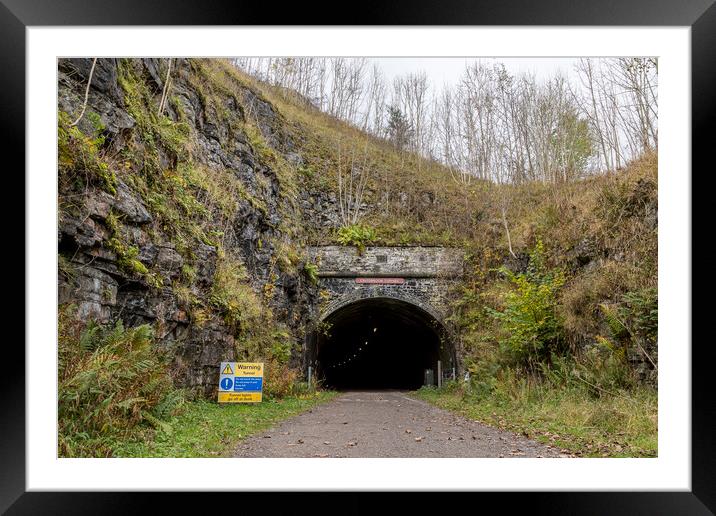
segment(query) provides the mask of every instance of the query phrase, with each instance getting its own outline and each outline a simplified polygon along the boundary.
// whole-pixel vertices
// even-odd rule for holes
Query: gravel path
[[[284,422],[262,434],[255,435],[241,442],[234,453],[236,457],[509,457],[564,457],[561,450],[512,433],[496,429],[454,414],[396,391],[376,392],[349,392]]]

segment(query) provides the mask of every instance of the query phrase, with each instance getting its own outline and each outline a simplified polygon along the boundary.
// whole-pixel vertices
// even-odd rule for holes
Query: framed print
[[[156,496],[136,491],[204,492],[299,491],[464,491],[502,503],[518,501],[534,512],[708,514],[714,511],[713,409],[706,371],[713,353],[707,339],[692,339],[692,314],[708,305],[692,303],[692,220],[692,164],[703,162],[713,133],[716,8],[709,2],[624,2],[607,9],[596,1],[365,5],[349,20],[316,25],[302,6],[268,12],[256,5],[180,3],[146,6],[136,2],[1,2],[5,156],[23,155],[25,203],[25,353],[6,362],[2,433],[2,510],[8,513],[130,511]],[[352,498],[354,513],[369,509],[365,499]]]

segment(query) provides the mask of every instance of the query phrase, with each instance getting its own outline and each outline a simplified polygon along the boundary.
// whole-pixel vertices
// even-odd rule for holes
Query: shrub
[[[651,287],[636,291],[627,292],[622,299],[622,304],[620,308],[620,314],[632,336],[637,339],[642,339],[650,343],[656,343],[658,334],[658,294],[656,288]]]
[[[562,327],[556,312],[556,294],[564,282],[564,274],[558,270],[548,270],[545,265],[543,244],[539,241],[530,257],[530,264],[526,273],[515,274],[504,267],[500,269],[514,287],[505,295],[503,311],[487,308],[488,313],[499,323],[500,346],[503,354],[514,362],[535,369],[537,362],[548,359],[553,352],[558,351],[562,342]]]
[[[169,433],[172,429],[169,420],[183,403],[183,393],[173,388],[167,368],[167,357],[153,347],[154,337],[152,326],[145,325],[126,329],[120,320],[113,326],[79,321],[74,318],[72,307],[65,307],[60,313],[59,321],[58,412],[58,442],[60,456],[111,456],[113,443],[119,440],[137,439],[152,427]]]
[[[265,367],[264,394],[270,397],[280,398],[288,395],[294,392],[298,376],[298,372],[286,363],[282,363],[276,359],[270,359]]]

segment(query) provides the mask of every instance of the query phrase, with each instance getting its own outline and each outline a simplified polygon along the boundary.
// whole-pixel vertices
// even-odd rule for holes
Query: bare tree
[[[558,74],[543,82],[528,74],[513,75],[501,64],[489,65],[480,61],[468,63],[459,82],[453,87],[445,86],[437,93],[423,71],[394,77],[389,89],[377,62],[370,66],[366,58],[236,58],[235,64],[260,79],[277,86],[294,90],[318,108],[377,136],[389,138],[398,148],[412,150],[422,156],[442,162],[457,183],[468,184],[475,178],[501,183],[515,183],[534,180],[554,183],[572,180],[590,172],[614,170],[658,144],[657,103],[658,62],[653,58],[581,59],[576,66],[577,82],[573,84]]]
[[[350,148],[350,158],[340,142],[338,146],[338,161],[336,171],[338,183],[338,200],[341,222],[343,226],[356,224],[359,220],[361,215],[361,208],[367,182],[370,175],[370,169],[368,161],[367,141],[363,151],[362,166],[356,162],[355,147]]]
[[[97,60],[95,57],[92,62],[91,68],[89,74],[85,91],[84,98],[81,111],[76,120],[70,124],[71,127],[75,126],[79,123],[85,112],[88,103],[89,91],[91,83]]]

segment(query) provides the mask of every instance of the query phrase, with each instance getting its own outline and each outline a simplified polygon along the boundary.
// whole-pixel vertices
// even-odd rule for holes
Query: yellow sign
[[[262,401],[263,373],[263,363],[222,362],[220,366],[220,373],[218,393],[218,403],[253,403]]]
[[[218,397],[218,403],[245,403],[262,402],[262,395],[259,391],[258,393],[252,392],[221,392],[220,390]]]

